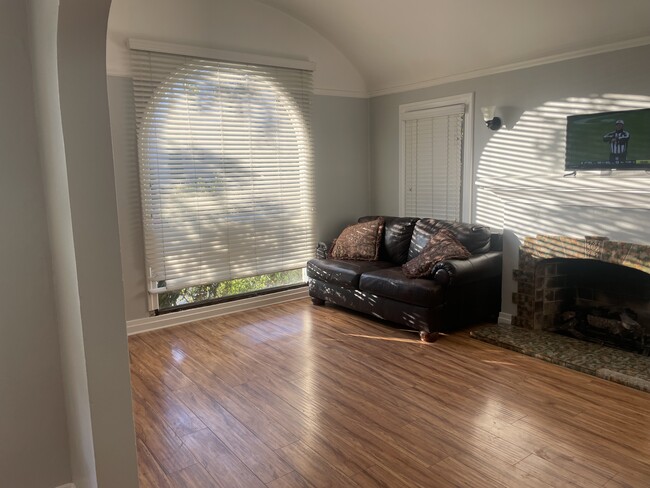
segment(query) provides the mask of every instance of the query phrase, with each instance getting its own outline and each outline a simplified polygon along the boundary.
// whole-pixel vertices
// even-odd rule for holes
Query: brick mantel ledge
[[[564,236],[546,235],[539,235],[535,237],[526,237],[521,250],[535,260],[559,258],[576,259],[591,259],[620,265],[636,269],[650,274],[650,246],[646,245],[614,241],[610,241],[607,237],[587,236],[583,238],[576,238]]]

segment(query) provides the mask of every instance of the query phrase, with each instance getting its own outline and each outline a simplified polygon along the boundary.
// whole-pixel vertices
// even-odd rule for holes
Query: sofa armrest
[[[442,261],[436,264],[431,273],[433,280],[442,285],[461,285],[499,276],[502,274],[502,252],[496,251],[492,251],[486,253],[472,256],[465,260],[452,260]]]
[[[327,259],[329,248],[329,246],[324,242],[318,242],[315,253],[317,259]]]
[[[493,232],[490,237],[490,251],[503,251],[503,233],[501,232],[497,233]]]

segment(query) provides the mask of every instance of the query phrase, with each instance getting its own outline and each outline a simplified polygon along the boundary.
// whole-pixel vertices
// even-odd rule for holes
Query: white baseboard
[[[268,294],[194,309],[170,313],[152,317],[127,321],[127,335],[131,335],[153,330],[164,328],[233,313],[295,300],[308,297],[308,287],[303,287],[295,289],[287,290]]]
[[[503,312],[500,312],[499,315],[498,320],[498,324],[501,325],[512,325],[512,314]]]

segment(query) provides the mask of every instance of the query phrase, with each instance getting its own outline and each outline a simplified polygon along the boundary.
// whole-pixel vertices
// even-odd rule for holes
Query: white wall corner
[[[512,314],[504,312],[500,312],[499,314],[498,321],[498,325],[512,325]]]

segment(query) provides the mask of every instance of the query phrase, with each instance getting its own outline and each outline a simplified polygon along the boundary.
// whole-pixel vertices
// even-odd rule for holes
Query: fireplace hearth
[[[489,325],[471,331],[470,335],[475,338],[495,345],[513,350],[555,364],[644,391],[650,392],[650,357],[586,341],[576,339],[555,333],[526,329],[521,327],[504,325]]]

